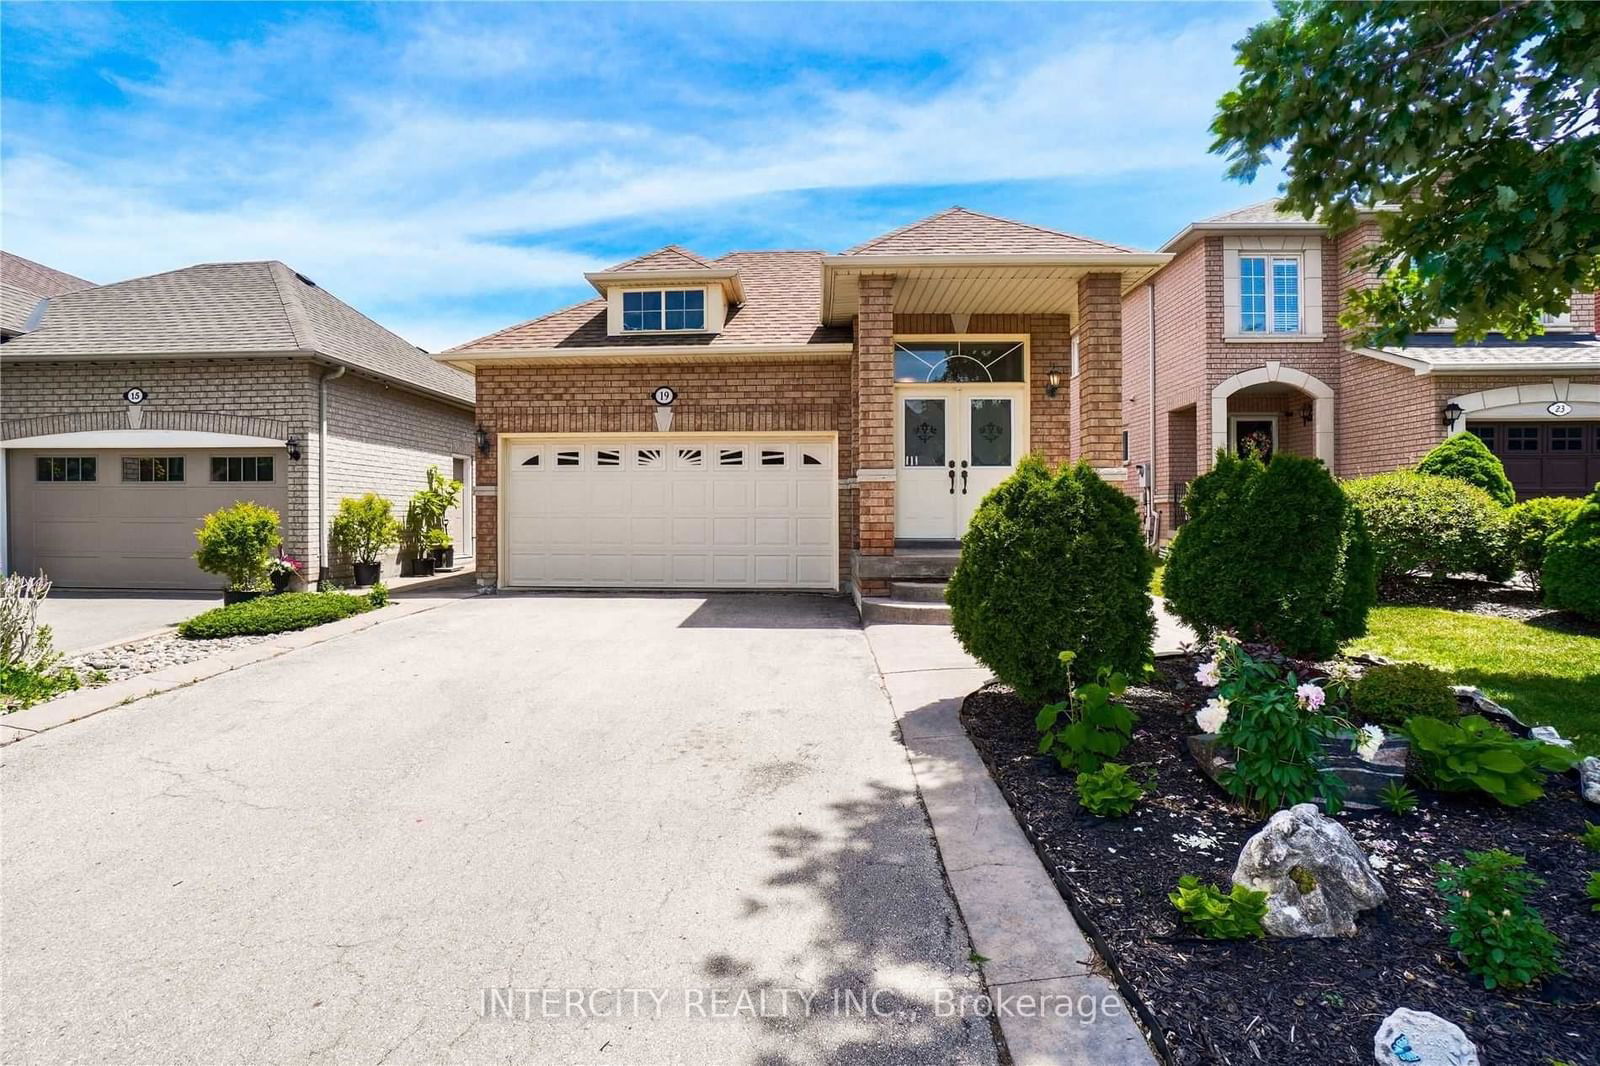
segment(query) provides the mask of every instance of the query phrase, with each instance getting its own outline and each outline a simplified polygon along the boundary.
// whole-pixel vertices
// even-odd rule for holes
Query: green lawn
[[[1367,635],[1350,643],[1345,650],[1369,652],[1400,660],[1422,661],[1451,673],[1456,683],[1474,685],[1529,724],[1550,724],[1586,754],[1600,754],[1600,638],[1567,634],[1518,621],[1434,608],[1386,606],[1372,609]]]

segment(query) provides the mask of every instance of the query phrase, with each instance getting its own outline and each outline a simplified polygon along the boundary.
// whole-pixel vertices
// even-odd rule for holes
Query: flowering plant
[[[301,561],[292,556],[280,551],[277,556],[269,560],[267,567],[268,575],[282,575],[295,576],[301,573],[303,566]]]
[[[1344,782],[1323,767],[1322,737],[1337,730],[1338,722],[1322,712],[1327,697],[1321,687],[1249,655],[1237,641],[1224,634],[1215,639],[1216,653],[1195,675],[1203,684],[1209,676],[1217,677],[1217,693],[1196,715],[1197,724],[1235,752],[1235,766],[1221,776],[1221,784],[1230,794],[1259,809],[1269,811],[1320,798],[1328,809],[1337,809],[1342,800]]]

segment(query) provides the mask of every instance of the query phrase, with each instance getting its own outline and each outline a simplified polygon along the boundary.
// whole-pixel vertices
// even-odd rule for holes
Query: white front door
[[[962,535],[982,498],[1013,471],[1022,446],[1023,390],[990,384],[918,386],[901,389],[897,399],[897,448],[896,537],[908,540],[955,540]]]

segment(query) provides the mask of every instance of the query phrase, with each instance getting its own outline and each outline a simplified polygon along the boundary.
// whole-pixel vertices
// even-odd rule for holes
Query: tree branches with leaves
[[[1229,176],[1249,181],[1280,152],[1286,157],[1283,207],[1343,230],[1374,207],[1381,239],[1363,253],[1361,265],[1377,273],[1376,285],[1353,294],[1343,322],[1371,344],[1390,344],[1452,316],[1460,338],[1474,340],[1493,330],[1521,338],[1540,331],[1541,315],[1566,312],[1572,290],[1600,288],[1600,7],[1580,0],[1492,0],[1350,3],[1280,0],[1274,17],[1252,28],[1236,48],[1241,82],[1220,100],[1213,150],[1229,156]]]

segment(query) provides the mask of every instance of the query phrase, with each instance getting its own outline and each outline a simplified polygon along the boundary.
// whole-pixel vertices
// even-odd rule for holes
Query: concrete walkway
[[[1113,983],[1095,971],[1095,955],[959,722],[959,709],[966,696],[989,680],[989,673],[962,651],[948,627],[909,625],[871,625],[866,634],[889,694],[949,879],[978,954],[986,958],[982,967],[1008,1048],[1017,1066],[1138,1066],[1157,1062]]]
[[[4,997],[0,1060],[117,1063],[573,1062],[718,1064],[996,1063],[989,1020],[959,1007],[983,991],[872,655],[847,601],[816,596],[502,596],[465,598],[289,652],[34,735],[1,750]]]

